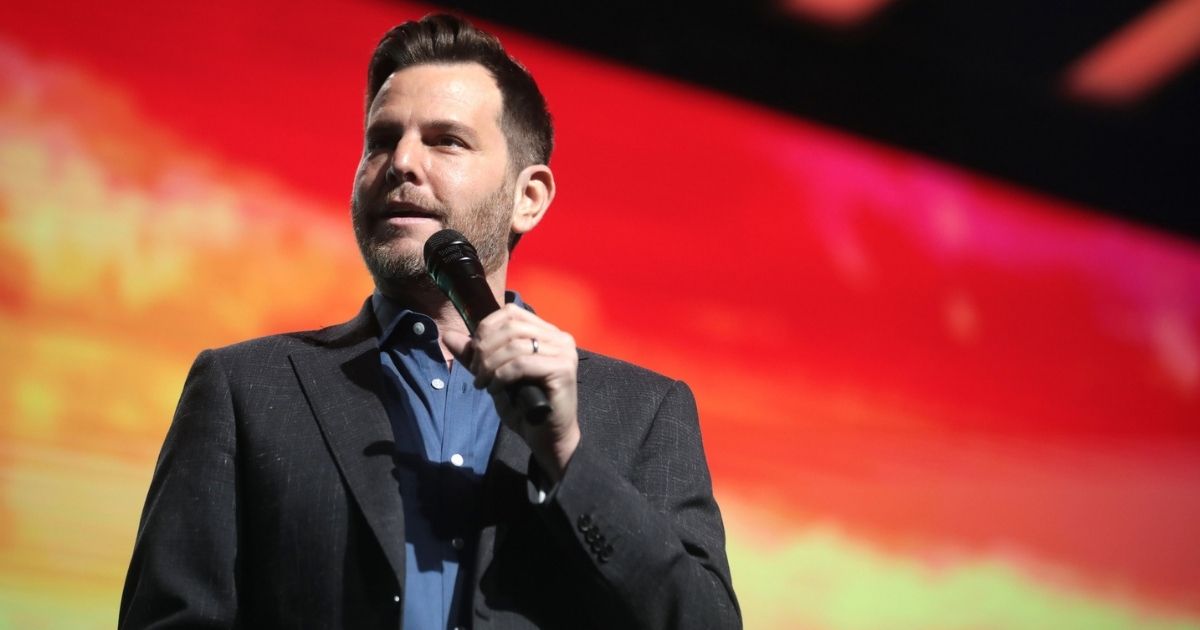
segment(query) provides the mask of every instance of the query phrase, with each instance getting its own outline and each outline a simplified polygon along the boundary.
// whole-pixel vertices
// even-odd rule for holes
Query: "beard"
[[[400,246],[395,242],[405,228],[395,228],[380,220],[378,213],[366,211],[357,195],[352,200],[352,216],[356,238],[365,263],[377,285],[400,291],[433,289],[434,285],[427,272],[422,251]],[[500,268],[507,258],[511,219],[509,208],[512,202],[512,183],[507,181],[471,208],[454,209],[423,199],[414,194],[406,194],[403,188],[390,196],[396,200],[415,204],[442,217],[443,227],[460,231],[476,249],[485,272],[490,274]]]

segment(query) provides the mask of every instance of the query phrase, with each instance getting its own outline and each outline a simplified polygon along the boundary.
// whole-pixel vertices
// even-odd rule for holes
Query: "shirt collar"
[[[379,338],[381,347],[389,342],[409,345],[418,340],[432,340],[437,338],[438,334],[436,325],[432,319],[425,314],[412,310],[389,298],[377,290],[371,296],[372,309],[381,333]],[[524,302],[519,293],[511,290],[505,290],[505,303],[513,303],[533,313],[532,308]],[[398,329],[404,331],[398,338],[391,339]],[[418,321],[422,326],[413,327]]]

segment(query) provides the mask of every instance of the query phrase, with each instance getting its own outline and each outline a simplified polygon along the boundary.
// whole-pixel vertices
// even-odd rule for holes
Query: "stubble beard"
[[[398,235],[387,227],[378,225],[374,219],[366,218],[357,205],[361,202],[355,197],[352,201],[352,214],[356,239],[365,263],[377,286],[386,293],[427,293],[437,289],[425,268],[422,252],[400,247],[394,242]],[[453,211],[443,207],[435,208],[444,219],[445,227],[460,231],[475,248],[485,271],[490,274],[500,268],[507,259],[510,224],[508,208],[511,203],[512,187],[507,181],[476,205],[463,211]]]

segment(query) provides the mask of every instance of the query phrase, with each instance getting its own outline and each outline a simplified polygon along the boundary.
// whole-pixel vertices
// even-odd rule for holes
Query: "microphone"
[[[486,275],[475,249],[461,232],[451,229],[444,229],[429,237],[424,246],[424,257],[427,270],[435,283],[446,295],[457,309],[472,335],[481,320],[500,308],[486,280]],[[544,391],[532,382],[520,381],[506,388],[509,399],[531,424],[541,424],[552,410]]]

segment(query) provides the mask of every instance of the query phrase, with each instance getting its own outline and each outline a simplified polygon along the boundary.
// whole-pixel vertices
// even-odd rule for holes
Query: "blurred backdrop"
[[[546,222],[517,249],[510,282],[549,320],[574,333],[581,344],[687,380],[696,392],[735,582],[749,629],[1200,629],[1200,258],[1196,169],[1200,3],[1190,0],[1090,3],[1067,10],[1032,2],[945,3],[928,0],[781,0],[719,5],[575,3],[232,2],[62,2],[34,7],[8,2],[0,16],[0,628],[112,628],[145,491],[188,366],[199,350],[255,336],[349,320],[371,289],[349,226],[347,203],[359,152],[366,62],[376,41],[390,25],[450,6],[496,32],[539,79],[556,119],[558,197]]]

